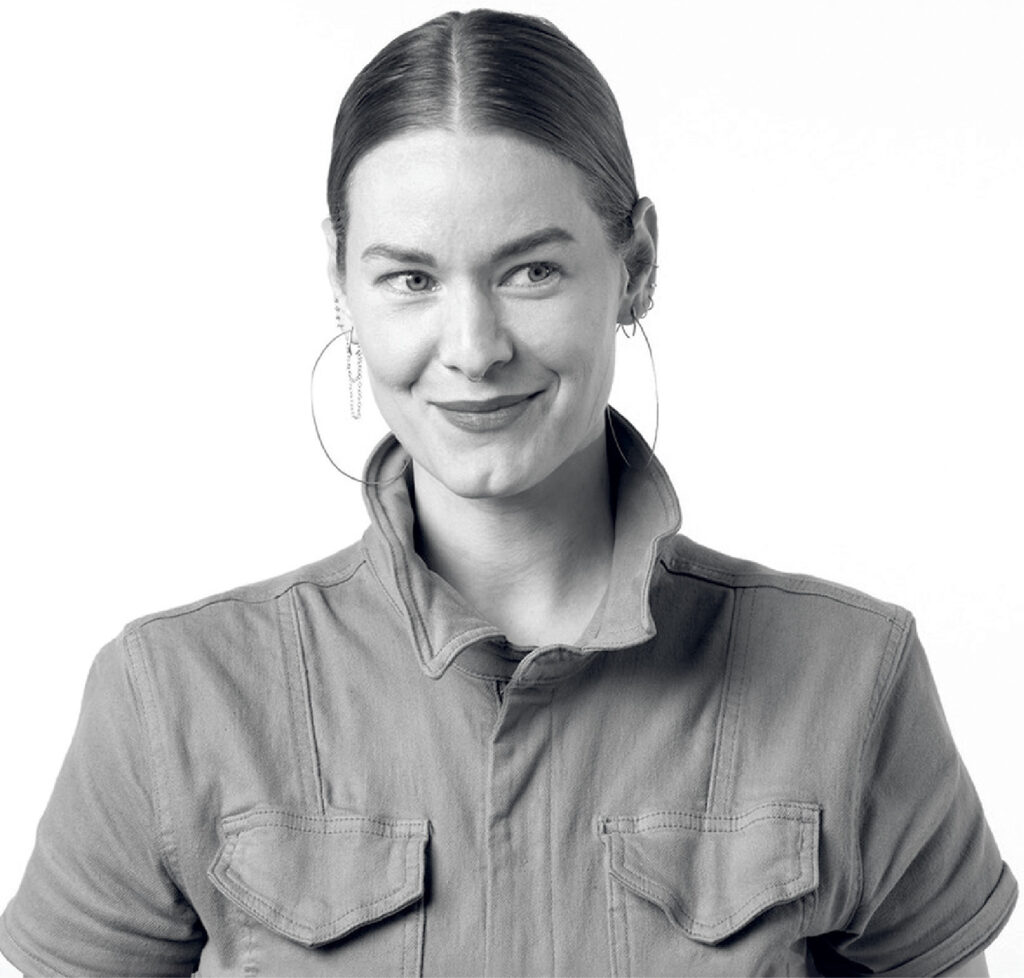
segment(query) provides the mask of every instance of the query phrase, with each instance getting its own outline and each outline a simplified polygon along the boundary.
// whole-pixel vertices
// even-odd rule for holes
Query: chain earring
[[[349,406],[350,413],[353,420],[359,420],[362,415],[362,384],[363,356],[359,342],[355,337],[353,327],[345,324],[342,315],[340,300],[335,296],[334,301],[336,325],[346,339],[346,369],[348,384]]]
[[[353,420],[359,420],[362,415],[362,378],[363,356],[359,342],[352,336],[350,331],[347,337],[347,354],[346,365],[348,381],[349,405],[350,413]]]

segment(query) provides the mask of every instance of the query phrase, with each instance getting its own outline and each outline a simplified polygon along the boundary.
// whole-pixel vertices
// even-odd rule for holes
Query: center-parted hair
[[[549,21],[531,16],[481,9],[465,13],[449,12],[395,38],[358,74],[343,98],[335,124],[328,180],[328,205],[338,242],[337,263],[343,272],[347,216],[346,183],[354,166],[370,149],[401,133],[424,128],[515,133],[573,163],[581,174],[588,202],[601,220],[610,244],[624,256],[631,277],[649,263],[651,255],[626,253],[633,232],[631,213],[637,197],[633,165],[617,103],[605,79],[586,55]]]

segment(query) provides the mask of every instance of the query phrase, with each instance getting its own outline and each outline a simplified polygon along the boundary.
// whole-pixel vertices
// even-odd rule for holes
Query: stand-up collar
[[[477,644],[502,644],[505,638],[499,629],[475,613],[446,581],[428,569],[414,549],[415,518],[406,477],[410,458],[392,434],[376,447],[366,466],[364,497],[372,521],[363,538],[363,546],[373,570],[401,614],[407,618],[414,646],[425,674],[438,679],[459,654]],[[638,644],[654,637],[655,627],[650,609],[650,588],[661,541],[677,532],[680,524],[679,504],[665,471],[635,429],[612,408],[608,414],[609,459],[616,507],[614,525],[615,535],[609,589],[601,608],[575,647],[565,649],[575,657],[594,651],[616,649]]]

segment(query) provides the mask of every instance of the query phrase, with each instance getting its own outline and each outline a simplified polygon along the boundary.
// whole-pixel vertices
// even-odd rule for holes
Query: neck
[[[540,484],[517,496],[497,498],[466,498],[455,495],[422,469],[414,470],[418,551],[428,566],[451,584],[478,614],[502,629],[509,641],[517,645],[574,644],[592,618],[607,589],[614,534],[604,433]]]

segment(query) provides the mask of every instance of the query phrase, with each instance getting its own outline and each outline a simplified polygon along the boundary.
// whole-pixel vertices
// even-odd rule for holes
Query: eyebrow
[[[515,239],[498,248],[491,256],[491,263],[497,263],[541,246],[554,243],[572,243],[576,240],[567,230],[556,226],[551,226]]]
[[[570,232],[561,227],[551,226],[512,240],[498,248],[490,257],[490,262],[494,264],[544,245],[555,243],[572,243],[576,240]],[[377,243],[367,247],[362,254],[362,260],[377,257],[412,265],[436,265],[436,260],[430,253],[384,243]]]

